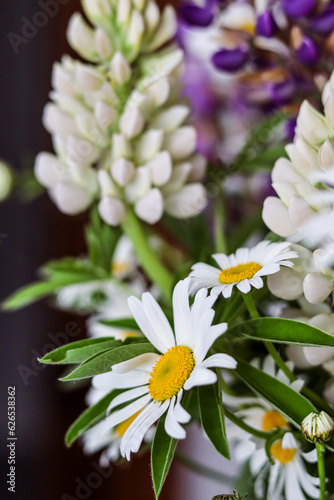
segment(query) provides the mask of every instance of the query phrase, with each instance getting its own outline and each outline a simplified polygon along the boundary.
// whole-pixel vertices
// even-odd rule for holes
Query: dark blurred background
[[[77,444],[70,451],[63,445],[63,437],[68,427],[84,408],[85,389],[65,393],[58,381],[59,369],[39,367],[35,360],[50,341],[48,334],[56,335],[64,331],[69,322],[75,322],[82,331],[76,339],[85,337],[84,318],[69,315],[52,308],[46,301],[17,312],[1,315],[0,372],[1,419],[0,424],[1,462],[1,498],[12,498],[13,494],[7,491],[8,456],[7,439],[7,386],[16,386],[17,431],[16,456],[16,498],[20,500],[93,499],[133,500],[138,498],[153,499],[149,466],[149,456],[135,457],[132,463],[114,467],[108,478],[90,477],[98,462],[98,456],[85,457]],[[17,170],[33,164],[34,157],[41,150],[52,150],[50,139],[41,122],[42,111],[51,89],[51,71],[53,62],[69,51],[65,36],[68,20],[72,12],[80,7],[80,0],[58,0],[59,12],[26,43],[19,43],[15,52],[8,36],[10,33],[21,36],[24,18],[31,20],[41,8],[38,0],[1,0],[0,13],[1,36],[0,57],[0,158],[8,162]],[[0,205],[0,233],[8,236],[0,238],[0,301],[18,288],[36,279],[36,269],[47,260],[68,255],[78,255],[84,251],[82,232],[86,216],[68,217],[59,213],[47,196],[43,195],[30,204],[24,205],[13,199]],[[173,477],[172,473],[160,500],[172,498],[170,487]],[[92,486],[85,488],[87,480]],[[76,491],[80,483],[82,488]]]

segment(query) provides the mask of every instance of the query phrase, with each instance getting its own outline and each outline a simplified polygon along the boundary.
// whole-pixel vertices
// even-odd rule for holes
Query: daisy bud
[[[11,191],[12,185],[13,180],[12,175],[10,168],[7,164],[2,161],[0,161],[0,201],[4,201],[9,195]]]
[[[126,138],[130,139],[140,134],[144,128],[145,122],[141,113],[138,108],[133,108],[125,111],[120,120],[120,128],[122,133]]]
[[[319,413],[311,413],[302,421],[301,426],[304,436],[307,440],[315,443],[322,442],[327,442],[331,437],[334,433],[334,421],[326,412],[322,411]]]
[[[313,304],[318,304],[323,302],[330,294],[334,290],[330,279],[326,277],[322,274],[317,272],[313,272],[308,274],[304,280],[303,287],[305,296],[308,301]]]
[[[248,494],[247,494],[242,498],[241,498],[239,493],[234,488],[233,493],[234,494],[226,494],[214,496],[211,500],[245,500],[248,496]]]
[[[96,61],[96,55],[94,49],[95,45],[94,40],[94,31],[88,27],[81,14],[77,13],[74,13],[69,22],[67,33],[67,39],[71,47],[76,51],[84,58],[90,61]]]
[[[120,52],[117,52],[112,60],[111,67],[111,77],[115,79],[117,83],[121,85],[125,83],[130,79],[131,75],[131,69],[128,63],[124,57]]]

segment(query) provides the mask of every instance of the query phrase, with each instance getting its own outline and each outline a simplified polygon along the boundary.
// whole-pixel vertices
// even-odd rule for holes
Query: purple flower
[[[266,10],[257,18],[257,22],[256,29],[258,35],[261,36],[269,38],[273,35],[276,29],[276,25],[273,18],[272,14],[267,10]]]
[[[317,0],[283,0],[282,4],[283,8],[288,16],[293,19],[299,19],[304,17],[308,15],[312,10]]]
[[[315,17],[313,21],[311,23],[311,28],[315,31],[319,33],[326,34],[328,34],[334,30],[334,6],[331,6],[327,9],[321,14]]]
[[[300,47],[296,52],[297,57],[300,62],[304,64],[306,64],[313,65],[317,63],[319,54],[317,47],[314,42],[310,38],[306,37],[303,37],[302,43]]]
[[[205,27],[209,26],[212,22],[214,18],[215,12],[214,6],[211,1],[206,3],[208,4],[204,7],[200,7],[192,3],[185,3],[180,6],[179,11],[181,18],[189,25],[201,27]]]
[[[212,57],[212,61],[215,67],[219,70],[230,72],[234,72],[240,69],[244,66],[248,59],[248,53],[245,49],[241,48],[235,49],[222,49],[215,53]]]

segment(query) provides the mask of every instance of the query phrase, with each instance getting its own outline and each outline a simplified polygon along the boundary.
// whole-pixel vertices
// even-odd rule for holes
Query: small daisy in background
[[[271,243],[268,241],[262,241],[252,248],[239,248],[235,253],[228,256],[224,254],[216,254],[212,256],[219,266],[219,268],[203,263],[197,263],[193,266],[190,275],[191,281],[190,290],[191,294],[195,294],[199,290],[203,288],[207,289],[212,288],[212,294],[217,295],[221,293],[225,298],[229,298],[232,294],[234,285],[243,293],[247,294],[253,287],[259,289],[263,287],[263,276],[274,274],[278,272],[281,266],[293,267],[293,263],[286,259],[291,259],[299,257],[297,253],[289,250],[290,243],[286,242],[278,243]]]
[[[93,380],[93,386],[111,390],[118,388],[131,389],[122,393],[114,399],[108,409],[115,411],[105,420],[109,428],[114,428],[134,415],[138,414],[124,434],[120,447],[121,455],[129,459],[131,452],[137,452],[148,429],[166,412],[165,427],[167,434],[176,439],[184,439],[187,433],[181,425],[189,422],[191,416],[181,405],[183,392],[194,387],[213,384],[217,381],[217,375],[209,368],[221,368],[234,369],[237,364],[234,358],[224,353],[215,354],[206,359],[205,358],[214,341],[227,330],[227,323],[211,326],[215,314],[212,306],[216,297],[207,296],[207,290],[202,290],[197,294],[193,305],[189,307],[189,278],[177,284],[173,292],[174,333],[163,311],[150,293],[144,293],[141,300],[134,297],[129,298],[129,307],[142,332],[160,353],[147,353],[113,366],[111,372],[95,376]],[[120,409],[116,407],[128,403]]]

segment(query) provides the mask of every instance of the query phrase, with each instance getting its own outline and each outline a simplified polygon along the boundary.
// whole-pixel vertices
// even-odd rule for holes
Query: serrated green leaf
[[[268,318],[264,317],[243,322],[229,329],[223,340],[241,338],[256,340],[307,346],[323,346],[334,347],[334,336],[328,334],[323,331],[316,328],[305,323],[288,319],[278,318]]]
[[[99,320],[99,324],[100,323],[106,326],[122,329],[122,330],[127,329],[131,331],[140,332],[140,330],[137,323],[136,322],[133,318],[122,318],[120,319],[111,319],[113,320],[103,319]]]
[[[226,458],[230,459],[229,447],[226,435],[224,409],[222,405],[222,392],[219,388],[218,382],[209,386],[202,386],[198,387],[198,394],[200,413],[200,417],[203,428],[207,436],[217,451]]]
[[[85,410],[78,418],[70,427],[67,432],[65,438],[66,445],[69,447],[82,435],[88,430],[97,424],[101,421],[106,417],[106,412],[111,402],[116,396],[122,392],[122,390],[114,390],[102,398],[99,402]]]
[[[240,359],[235,356],[238,363],[236,370],[235,370],[239,377],[254,391],[267,401],[274,407],[291,421],[299,428],[303,419],[312,412],[316,411],[315,407],[303,396],[277,379]]]
[[[152,446],[151,459],[152,477],[155,495],[157,500],[159,498],[160,494],[174,457],[178,441],[170,437],[165,431],[164,426],[166,415],[159,419]]]
[[[10,311],[19,309],[33,303],[34,302],[50,295],[54,293],[59,287],[56,283],[40,282],[34,283],[20,289],[6,299],[2,304],[2,309],[6,311]]]
[[[155,348],[149,343],[142,343],[138,344],[125,345],[93,356],[87,360],[67,376],[62,379],[64,381],[75,380],[92,377],[96,375],[109,372],[112,366],[145,353],[152,353],[156,352]]]
[[[105,337],[107,338],[86,339],[71,343],[61,347],[49,353],[39,361],[46,364],[78,364],[82,363],[95,354],[121,346],[123,341],[117,340],[111,337]]]

